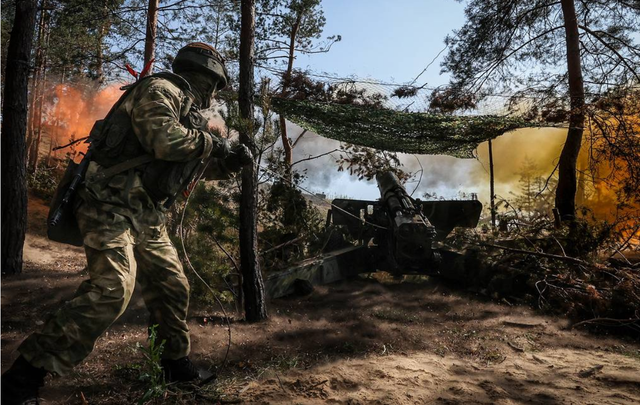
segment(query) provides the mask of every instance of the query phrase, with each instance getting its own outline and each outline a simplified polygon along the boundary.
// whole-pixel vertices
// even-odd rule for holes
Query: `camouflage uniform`
[[[137,279],[143,289],[144,301],[150,312],[150,324],[158,324],[158,336],[166,341],[163,357],[174,360],[188,355],[190,349],[189,332],[186,320],[189,297],[189,285],[176,251],[166,232],[163,203],[156,201],[143,186],[144,167],[137,167],[101,181],[96,179],[103,168],[92,160],[87,171],[84,187],[78,193],[76,216],[83,236],[90,279],[83,282],[73,298],[54,314],[41,331],[30,336],[20,346],[19,351],[32,365],[63,375],[79,363],[92,351],[95,341],[124,311],[130,301]],[[191,106],[193,95],[173,82],[164,78],[153,77],[145,79],[121,99],[109,116],[126,113],[136,138],[143,151],[166,163],[199,160],[214,154],[225,146],[219,137],[199,129],[190,129],[179,123]]]

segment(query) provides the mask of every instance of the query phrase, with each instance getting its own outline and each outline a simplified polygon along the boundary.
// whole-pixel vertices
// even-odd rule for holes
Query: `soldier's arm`
[[[170,161],[186,161],[213,156],[223,156],[226,152],[226,146],[221,139],[207,132],[195,129],[188,129],[180,123],[181,97],[170,90],[161,86],[151,86],[142,94],[131,110],[131,115],[133,130],[144,148],[158,159]]]
[[[233,172],[227,168],[224,164],[224,159],[218,159],[214,158],[209,161],[203,174],[203,178],[207,180],[229,180],[232,176]]]
[[[253,157],[251,151],[245,146],[241,144],[236,144],[225,159],[212,159],[208,162],[207,167],[204,173],[205,178],[211,180],[225,180],[231,178],[232,174],[240,171],[242,167],[254,163]]]

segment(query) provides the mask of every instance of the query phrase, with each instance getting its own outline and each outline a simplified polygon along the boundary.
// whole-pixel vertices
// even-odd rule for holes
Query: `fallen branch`
[[[223,399],[218,399],[217,402],[219,404],[239,404],[243,402],[243,400],[239,399],[231,399],[227,400]]]
[[[591,376],[595,374],[597,372],[603,369],[604,365],[596,365],[594,367],[580,371],[577,375],[582,378],[586,378]]]
[[[320,382],[316,384],[315,384],[309,388],[311,389],[315,388],[321,385],[325,384],[330,380],[324,380]]]
[[[525,349],[517,346],[509,341],[507,341],[507,344],[513,349],[518,352],[525,352]]]
[[[608,258],[610,259],[614,257],[616,253],[620,255],[628,265],[632,266],[633,264],[627,258],[619,249],[614,246],[613,248],[614,252],[615,253]]]
[[[594,318],[587,320],[581,321],[571,325],[570,329],[583,325],[593,323],[607,323],[616,324],[620,326],[628,326],[633,325],[640,322],[640,318],[621,319],[607,318]]]
[[[562,245],[555,236],[551,235],[551,236],[553,239],[557,244],[561,250],[563,257],[567,257],[566,253]]]
[[[282,391],[286,393],[287,392],[283,385],[279,376],[277,372],[275,374],[279,383],[280,387],[282,390]]]
[[[519,322],[507,321],[502,321],[503,325],[508,326],[519,328],[524,328],[531,329],[529,328],[534,328],[543,325],[539,323],[535,324],[523,323]]]
[[[294,148],[300,140],[307,132],[309,130],[305,129],[303,131],[292,144],[292,148]]]
[[[537,252],[521,249],[507,247],[493,244],[485,243],[481,243],[480,246],[483,246],[495,248],[516,253],[526,254],[543,257],[564,261],[570,262],[583,265],[588,265],[588,263],[580,259],[575,258],[567,256],[563,256],[541,252]]]
[[[67,144],[60,146],[55,147],[51,150],[56,151],[71,146],[85,140],[89,138],[89,136],[85,136],[87,137],[80,138],[76,140],[72,141]]]
[[[270,252],[289,245],[294,243],[304,238],[304,236],[300,236],[296,238],[271,248],[267,250],[261,252],[260,254],[263,255]]]

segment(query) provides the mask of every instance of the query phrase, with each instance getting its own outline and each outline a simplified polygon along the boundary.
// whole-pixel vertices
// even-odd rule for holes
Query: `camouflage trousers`
[[[126,224],[120,234],[98,241],[95,233],[84,231],[89,278],[81,284],[74,297],[55,313],[45,324],[42,331],[32,334],[21,345],[18,350],[31,364],[63,376],[90,354],[96,341],[110,325],[122,315],[130,300],[137,280],[142,290],[143,297],[150,314],[150,325],[158,324],[158,336],[160,340],[166,340],[163,357],[169,359],[178,359],[187,355],[190,350],[189,332],[186,321],[189,297],[189,285],[176,251],[163,225],[147,228],[142,232],[137,232]],[[81,228],[86,228],[78,217]]]

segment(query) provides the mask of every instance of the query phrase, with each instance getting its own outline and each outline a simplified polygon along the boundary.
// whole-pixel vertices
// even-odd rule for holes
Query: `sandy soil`
[[[232,344],[227,366],[218,368],[226,350],[227,331],[216,308],[193,309],[189,320],[193,343],[192,359],[202,367],[217,368],[220,376],[217,384],[207,387],[207,396],[184,395],[175,387],[161,403],[207,403],[306,404],[320,403],[341,404],[514,404],[518,403],[571,404],[640,404],[640,344],[623,338],[590,334],[569,327],[569,322],[561,318],[543,316],[528,308],[502,303],[431,280],[414,283],[381,283],[372,278],[318,287],[310,296],[277,300],[270,303],[270,321],[259,324],[232,321]],[[25,247],[26,268],[23,274],[2,280],[2,371],[17,357],[16,349],[22,339],[42,325],[48,314],[69,298],[86,274],[82,250],[50,242],[42,235],[42,229],[35,225],[30,228]],[[128,310],[97,343],[94,353],[66,378],[50,378],[42,392],[46,404],[135,404],[146,388],[138,381],[134,366],[143,360],[135,343],[145,343],[146,311],[137,293]],[[37,224],[46,212],[45,208],[32,203],[30,218]]]

